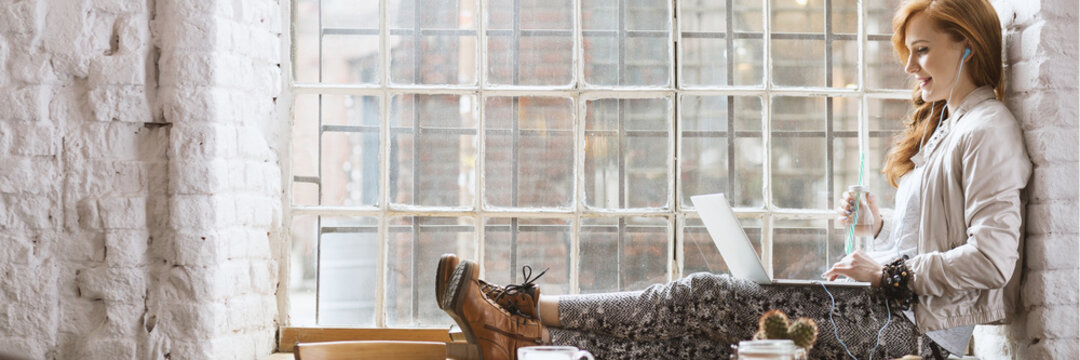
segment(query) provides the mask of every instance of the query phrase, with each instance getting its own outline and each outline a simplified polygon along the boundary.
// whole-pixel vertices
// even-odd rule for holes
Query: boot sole
[[[445,310],[442,305],[447,282],[449,276],[455,269],[449,265],[451,259],[457,257],[453,254],[443,254],[440,259],[437,267],[436,282],[436,290],[435,294],[437,302],[440,308]]]
[[[478,347],[479,343],[471,327],[463,316],[463,307],[468,288],[472,282],[472,280],[477,278],[478,266],[474,263],[466,261],[459,264],[452,275],[447,282],[446,294],[445,294],[439,306],[452,317],[461,329],[469,344]],[[484,358],[476,350],[476,359],[481,360]]]

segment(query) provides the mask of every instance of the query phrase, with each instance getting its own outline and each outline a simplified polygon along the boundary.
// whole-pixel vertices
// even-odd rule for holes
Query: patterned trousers
[[[809,355],[811,359],[851,359],[834,334],[834,326],[829,322],[831,300],[822,286],[765,286],[724,275],[699,273],[665,284],[656,284],[642,291],[560,296],[559,315],[563,328],[549,328],[552,344],[574,346],[588,350],[601,359],[728,359],[732,352],[731,345],[751,338],[757,330],[759,317],[768,310],[779,309],[787,314],[789,318],[808,317],[817,322],[819,330],[817,340]],[[908,354],[923,354],[929,357],[929,339],[917,332],[914,325],[896,310],[877,343],[878,333],[889,317],[883,296],[876,289],[832,286],[828,288],[836,302],[832,317],[836,323],[835,332],[845,342],[850,353],[860,359],[869,359],[871,350],[878,344],[873,359],[893,359]]]

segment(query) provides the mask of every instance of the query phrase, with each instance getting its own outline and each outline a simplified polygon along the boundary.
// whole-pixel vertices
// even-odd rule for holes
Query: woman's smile
[[[919,77],[916,79],[919,84],[920,88],[924,88],[927,87],[931,80],[931,78],[929,77]]]

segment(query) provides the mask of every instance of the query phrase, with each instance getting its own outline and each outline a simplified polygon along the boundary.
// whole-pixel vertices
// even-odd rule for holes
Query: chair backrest
[[[414,341],[339,341],[337,342],[298,343],[293,348],[295,360],[326,360],[371,359],[424,360],[446,360],[446,343],[438,342]]]

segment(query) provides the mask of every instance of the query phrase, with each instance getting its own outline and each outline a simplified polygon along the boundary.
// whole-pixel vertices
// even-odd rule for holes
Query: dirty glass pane
[[[668,281],[667,271],[671,240],[670,231],[670,224],[666,218],[650,217],[615,217],[611,218],[584,218],[581,225],[579,282],[581,293],[594,293],[618,291],[640,290],[650,285]]]

